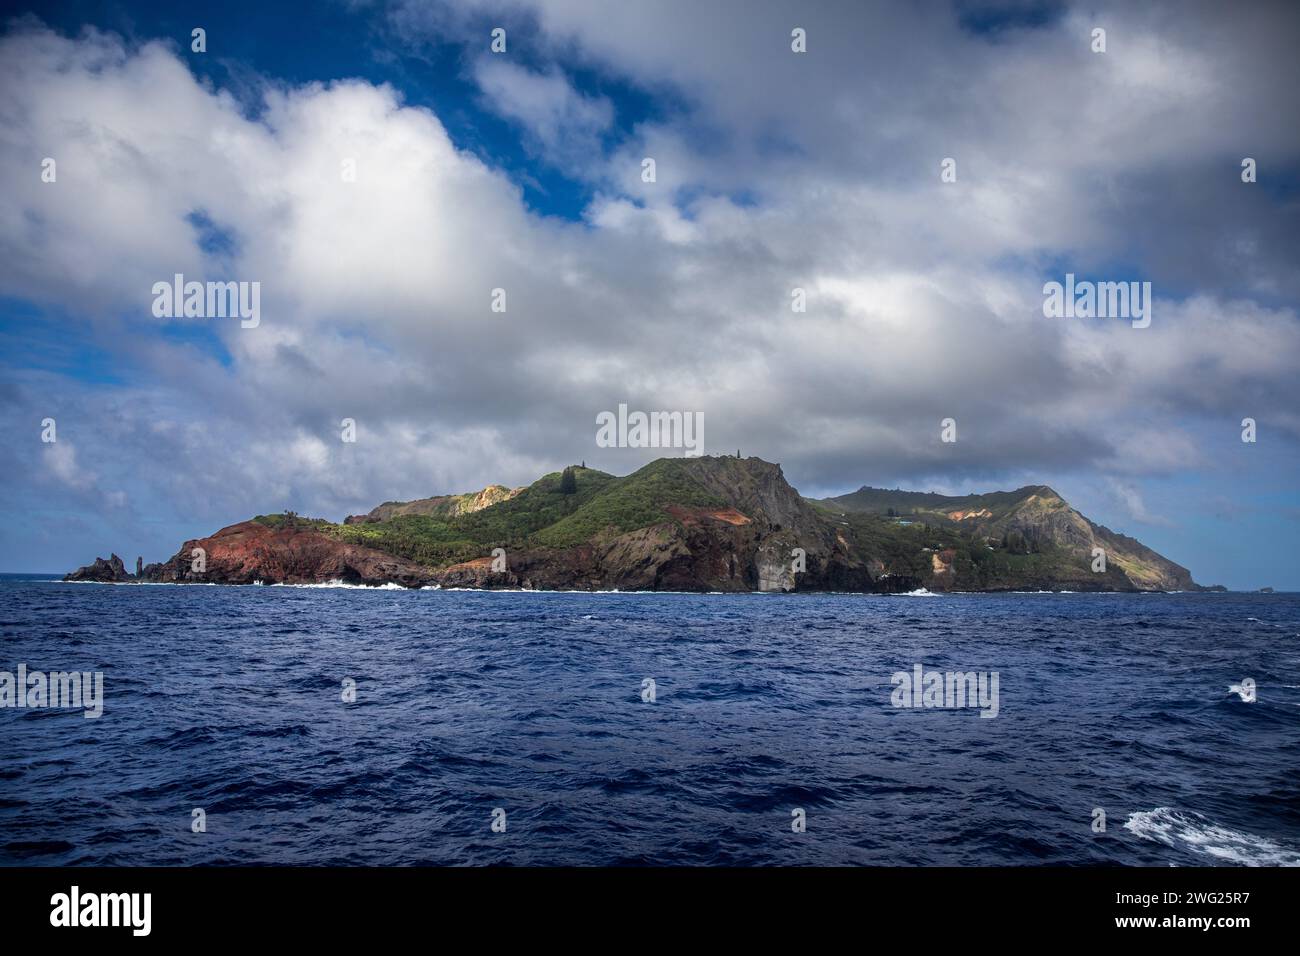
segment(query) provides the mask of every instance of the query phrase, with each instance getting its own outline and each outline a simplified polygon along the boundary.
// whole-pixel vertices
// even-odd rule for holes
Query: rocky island
[[[851,494],[819,500],[803,498],[784,478],[780,466],[754,457],[662,458],[623,478],[576,465],[543,477],[527,487],[512,489],[497,485],[473,493],[387,503],[338,523],[290,514],[262,515],[186,542],[172,558],[128,573],[117,554],[66,575],[72,581],[251,584],[344,582],[353,584],[485,588],[698,591],[836,591],[895,593],[920,589],[970,591],[1045,590],[1106,591],[1200,590],[1187,570],[1143,545],[1088,520],[1046,485],[961,497],[865,487]]]

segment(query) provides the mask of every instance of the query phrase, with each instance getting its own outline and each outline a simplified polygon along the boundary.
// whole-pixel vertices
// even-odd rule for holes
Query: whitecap
[[[94,584],[112,586],[130,586],[171,587],[175,586],[186,587],[195,586],[204,587],[235,586],[239,585],[225,585],[218,582],[188,581],[142,581],[134,580],[105,582],[89,580],[63,581],[59,579],[41,583],[64,584]]]
[[[329,581],[309,583],[276,583],[268,586],[277,587],[307,589],[345,589],[368,590],[406,590],[405,586],[392,582],[387,582],[381,585],[373,585],[357,584],[345,582],[339,579]]]
[[[1123,827],[1143,839],[1186,850],[1224,862],[1247,866],[1300,866],[1300,853],[1282,846],[1266,838],[1217,825],[1198,813],[1159,807],[1152,810],[1132,813]]]
[[[1228,694],[1237,694],[1240,699],[1246,703],[1253,703],[1256,699],[1254,693],[1245,689],[1242,685],[1238,684],[1229,685],[1228,690]]]

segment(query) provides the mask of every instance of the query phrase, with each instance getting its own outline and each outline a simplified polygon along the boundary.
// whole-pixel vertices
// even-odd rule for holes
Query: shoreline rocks
[[[63,581],[93,581],[107,583],[116,583],[134,580],[133,576],[128,574],[121,558],[112,552],[109,559],[96,557],[93,563],[82,567],[64,576]]]

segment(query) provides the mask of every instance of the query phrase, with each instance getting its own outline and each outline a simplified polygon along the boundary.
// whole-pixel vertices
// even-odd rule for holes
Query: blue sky
[[[393,86],[407,103],[426,107],[436,112],[462,149],[467,149],[512,172],[530,207],[542,214],[578,219],[592,192],[585,183],[565,177],[563,169],[534,162],[507,121],[476,105],[477,89],[464,74],[460,44],[426,36],[418,46],[404,44],[371,4],[322,3],[313,6],[308,14],[296,6],[235,1],[229,2],[162,3],[74,2],[40,4],[39,15],[44,22],[72,35],[88,24],[142,40],[164,37],[186,46],[193,27],[202,25],[212,39],[212,56],[187,60],[195,74],[207,82],[236,92],[252,116],[262,109],[260,89],[248,80],[250,70],[284,83],[302,84],[352,78]],[[630,124],[653,113],[653,100],[615,82],[601,83],[599,75],[574,73],[574,86],[609,96],[617,102],[620,123]],[[519,58],[527,63],[526,48]]]
[[[0,41],[0,105],[8,132],[0,144],[0,325],[6,498],[0,571],[63,571],[110,551],[159,561],[189,539],[256,513],[290,509],[337,519],[387,500],[524,482],[576,460],[626,474],[654,455],[595,446],[595,415],[618,404],[704,412],[707,451],[742,451],[776,461],[805,495],[841,494],[866,483],[962,493],[1046,482],[1095,521],[1137,537],[1211,584],[1300,589],[1290,543],[1300,523],[1300,327],[1297,323],[1300,135],[1293,127],[1295,12],[1264,4],[1230,16],[1210,5],[727,3],[397,2],[315,4],[309,14],[269,4],[53,3],[13,8]],[[152,317],[150,286],[175,274],[262,283],[263,324]],[[1093,280],[1153,282],[1153,324],[1044,318],[1041,285],[1068,272]],[[506,317],[486,308],[495,287],[511,294]],[[939,444],[939,421],[957,418],[959,442]],[[809,313],[790,314],[792,287],[808,289]],[[39,442],[44,417],[58,421],[58,447]],[[360,441],[339,443],[341,418],[358,421]],[[1258,159],[1259,182],[1241,183],[1243,156]],[[940,182],[939,161],[956,157],[958,182]],[[807,29],[808,53],[789,50],[793,26]],[[505,55],[487,48],[494,26],[508,31]],[[357,182],[339,182],[339,161],[358,160]],[[1258,442],[1240,441],[1242,418],[1258,420]],[[40,182],[42,158],[58,160],[57,182]],[[192,27],[207,30],[207,52],[190,51]],[[1105,53],[1089,48],[1094,27],[1107,29]],[[657,182],[640,179],[645,156],[657,160]]]

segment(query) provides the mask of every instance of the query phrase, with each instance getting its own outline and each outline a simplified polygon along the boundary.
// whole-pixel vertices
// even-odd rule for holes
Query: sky
[[[624,475],[670,450],[598,446],[596,416],[619,407],[703,414],[705,453],[754,455],[780,463],[793,486],[817,498],[872,485],[960,494],[1048,483],[1092,520],[1141,539],[1209,584],[1300,590],[1293,542],[1300,530],[1300,122],[1299,7],[1282,3],[830,3],[551,0],[322,2],[298,10],[268,3],[53,3],[5,5],[0,42],[0,572],[63,572],[110,552],[162,561],[187,540],[256,514],[290,511],[337,520],[382,502],[526,483],[573,462]],[[1151,322],[1044,315],[1044,284],[1069,275],[1097,282],[1150,282]],[[261,320],[155,316],[153,285],[180,273],[190,280],[259,282]],[[956,421],[956,442],[940,439],[945,418]]]

